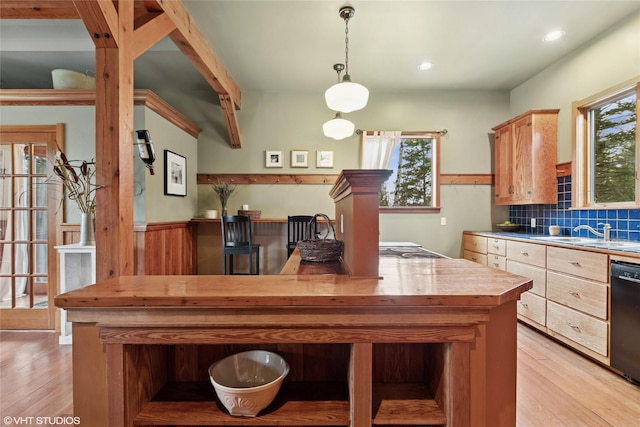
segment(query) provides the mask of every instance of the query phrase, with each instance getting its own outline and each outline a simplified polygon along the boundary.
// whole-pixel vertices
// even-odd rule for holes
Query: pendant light
[[[369,92],[367,88],[360,84],[351,81],[351,77],[349,73],[348,50],[348,23],[355,13],[355,9],[350,6],[343,6],[339,11],[339,15],[345,22],[345,63],[343,67],[338,69],[339,64],[333,65],[338,74],[338,82],[329,88],[325,93],[325,98],[327,105],[331,110],[346,113],[362,109],[366,106],[368,100]],[[343,69],[346,71],[342,81],[340,83],[340,73]]]
[[[334,118],[328,121],[323,124],[323,131],[325,136],[332,138],[336,140],[341,140],[352,135],[356,126],[350,121],[342,118],[341,113],[337,112]]]

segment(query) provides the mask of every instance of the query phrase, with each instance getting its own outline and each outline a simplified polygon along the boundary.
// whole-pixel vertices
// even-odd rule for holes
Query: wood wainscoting
[[[192,275],[197,274],[197,224],[186,222],[167,222],[161,223],[139,224],[134,227],[135,257],[135,265],[134,269],[137,275]],[[79,238],[79,225],[65,223],[58,226],[58,237],[57,241],[61,244],[72,244],[77,242]]]
[[[178,222],[156,223],[135,226],[135,270],[137,275],[197,275],[197,225],[186,222]]]

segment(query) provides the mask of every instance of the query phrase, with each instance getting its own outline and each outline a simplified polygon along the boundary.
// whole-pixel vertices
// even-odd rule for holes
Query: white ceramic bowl
[[[210,379],[219,399],[232,416],[254,417],[271,403],[277,394],[284,379],[289,371],[289,365],[281,356],[275,353],[263,350],[252,350],[231,355],[212,364],[209,368]]]
[[[95,89],[95,78],[76,71],[64,69],[53,69],[52,73],[53,89]]]

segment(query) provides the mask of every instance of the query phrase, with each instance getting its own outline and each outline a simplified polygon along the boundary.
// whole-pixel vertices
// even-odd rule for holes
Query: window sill
[[[388,207],[380,206],[378,211],[382,214],[391,213],[408,213],[412,214],[417,213],[440,213],[440,207]]]

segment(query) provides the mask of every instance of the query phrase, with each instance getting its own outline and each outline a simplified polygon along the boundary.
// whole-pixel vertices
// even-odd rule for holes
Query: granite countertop
[[[555,236],[518,232],[484,231],[468,231],[471,233],[482,235],[489,237],[497,237],[518,240],[522,240],[553,245],[576,247],[607,251],[621,252],[631,254],[640,254],[640,241],[617,240],[605,241],[601,238],[591,238],[565,235]]]

